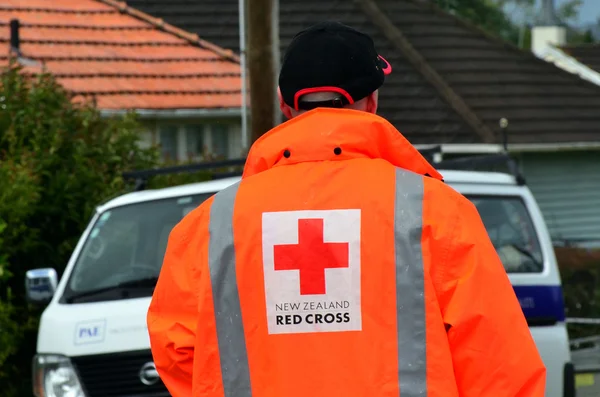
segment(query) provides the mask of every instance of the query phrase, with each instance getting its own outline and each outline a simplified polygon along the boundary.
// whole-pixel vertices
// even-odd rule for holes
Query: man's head
[[[279,79],[279,93],[281,110],[287,118],[291,118],[305,111],[318,107],[350,108],[375,113],[377,109],[379,87],[383,84],[385,76],[391,72],[391,67],[387,61],[378,54],[370,37],[341,23],[325,22],[313,26],[297,34],[290,44],[284,57]]]

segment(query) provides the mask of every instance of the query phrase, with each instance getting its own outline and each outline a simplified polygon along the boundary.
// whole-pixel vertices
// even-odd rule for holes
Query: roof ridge
[[[226,78],[231,77],[235,78],[240,76],[240,73],[227,72],[219,74],[211,73],[186,73],[178,74],[156,73],[149,73],[145,74],[141,73],[133,73],[97,72],[91,72],[89,73],[52,73],[53,76],[57,78],[70,79],[90,78],[97,79],[120,79],[118,78],[127,79],[170,79],[175,80],[195,78],[199,79],[214,78]]]
[[[240,58],[233,51],[222,48],[212,43],[206,41],[202,39],[196,34],[188,32],[167,23],[162,19],[154,17],[141,11],[127,5],[126,1],[110,0],[95,0],[97,1],[115,8],[121,12],[151,24],[156,27],[166,32],[186,40],[191,43],[212,51],[218,55],[231,61],[236,63],[240,63]]]
[[[67,45],[79,46],[83,45],[96,46],[132,47],[185,47],[189,46],[189,43],[181,42],[175,42],[143,41],[135,42],[92,40],[79,40],[57,39],[21,39],[20,43],[39,44],[46,44]],[[0,43],[10,42],[10,38],[4,38],[0,36]]]
[[[66,56],[46,55],[36,56],[36,60],[43,61],[101,61],[124,62],[160,63],[170,63],[193,62],[223,62],[227,61],[221,58],[217,59],[213,58],[197,57],[187,57],[165,58],[149,58],[140,56],[136,57],[129,57],[121,56],[117,57],[103,56]],[[8,57],[0,54],[0,59],[5,59]]]
[[[109,9],[101,10],[85,10],[69,9],[65,9],[42,7],[13,6],[0,6],[0,11],[15,11],[30,12],[53,13],[76,14],[109,14],[115,12],[112,10],[107,10]]]
[[[241,94],[241,89],[222,90],[218,89],[211,89],[193,90],[183,91],[175,89],[167,90],[163,89],[157,90],[142,89],[138,90],[130,89],[123,89],[119,90],[112,90],[108,91],[96,90],[67,90],[74,95],[96,95],[100,96],[117,95],[171,95],[204,95],[208,94],[213,95],[222,95]]]
[[[360,5],[367,16],[384,35],[388,39],[405,55],[407,59],[415,68],[437,91],[470,127],[482,138],[484,143],[495,143],[496,141],[494,132],[486,125],[468,105],[461,96],[457,94],[447,82],[435,70],[427,61],[412,45],[399,29],[395,26],[379,7],[375,0],[354,0]]]
[[[131,30],[143,31],[144,30],[151,31],[155,31],[156,27],[154,26],[138,26],[116,25],[106,26],[84,25],[53,24],[33,23],[21,23],[20,26],[24,28],[35,28],[54,29],[58,30],[63,29],[89,30],[98,31],[108,31]],[[0,26],[10,26],[10,21],[0,21]]]

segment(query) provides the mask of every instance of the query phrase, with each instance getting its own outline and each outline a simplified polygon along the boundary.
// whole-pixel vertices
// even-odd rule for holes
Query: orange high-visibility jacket
[[[159,375],[174,397],[540,397],[544,396],[546,372],[508,278],[473,204],[442,181],[442,177],[388,121],[370,113],[341,109],[315,109],[276,127],[260,138],[250,150],[242,180],[212,197],[183,219],[171,232],[164,262],[147,317],[152,352]]]

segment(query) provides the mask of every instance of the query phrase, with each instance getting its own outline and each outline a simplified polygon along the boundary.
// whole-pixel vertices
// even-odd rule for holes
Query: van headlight
[[[69,359],[65,356],[49,354],[39,354],[34,356],[33,363],[33,379],[34,395],[37,397],[85,397],[82,387],[76,372]]]

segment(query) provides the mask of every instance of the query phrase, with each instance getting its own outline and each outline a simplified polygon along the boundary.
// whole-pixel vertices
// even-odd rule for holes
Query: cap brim
[[[378,55],[378,60],[379,58],[381,68],[384,73],[384,75],[388,75],[391,74],[392,70],[392,67],[390,63],[384,58],[380,55]]]

